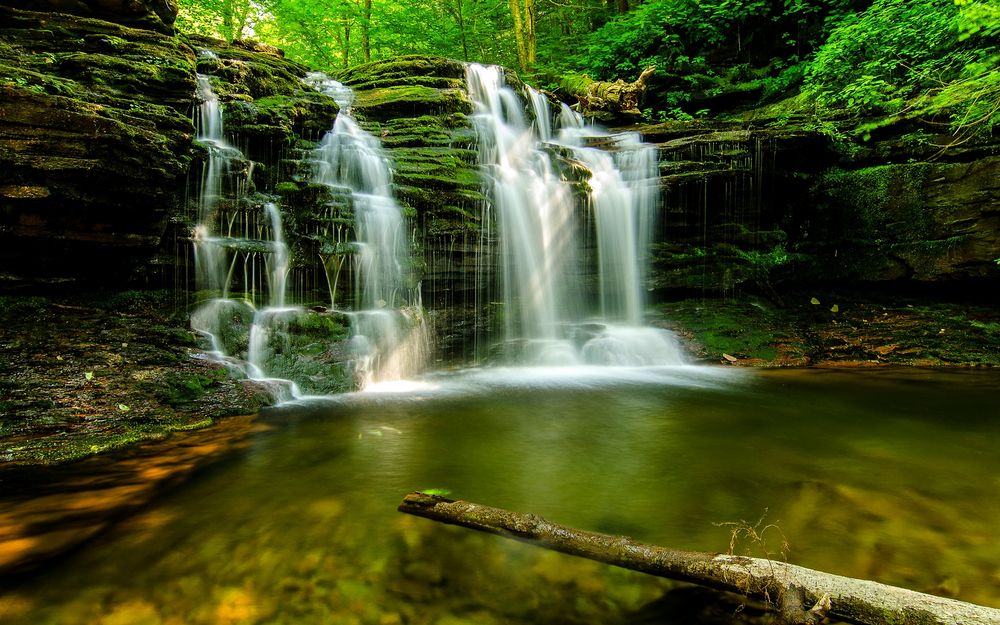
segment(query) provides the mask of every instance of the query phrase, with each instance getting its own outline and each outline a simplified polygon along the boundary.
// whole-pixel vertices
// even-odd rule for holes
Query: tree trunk
[[[469,62],[468,40],[464,12],[464,4],[463,0],[451,0],[446,6],[446,10],[455,21],[459,29],[461,45],[462,46],[463,60]]]
[[[237,38],[234,32],[234,14],[235,10],[233,4],[233,0],[225,0],[222,5],[222,15],[221,34],[224,40],[230,42]]]
[[[343,27],[343,38],[342,59],[343,67],[345,68],[349,67],[351,23],[349,21],[345,20]]]
[[[514,33],[517,48],[519,67],[523,71],[528,69],[528,57],[527,38],[525,28],[525,17],[522,13],[521,0],[509,0],[509,4],[512,16]]]
[[[372,11],[372,0],[364,0],[361,26],[362,48],[364,62],[371,62],[370,43],[370,26]]]
[[[866,625],[1000,625],[1000,610],[935,596],[865,580],[844,577],[772,560],[710,553],[680,551],[636,542],[628,538],[580,530],[551,523],[533,514],[524,514],[463,501],[456,501],[417,492],[406,496],[398,509],[402,512],[524,541],[553,550],[663,577],[702,585],[762,600],[780,612],[786,623],[815,624],[830,616]]]
[[[250,2],[246,2],[241,5],[234,23],[234,39],[238,40],[243,38],[246,29],[248,25],[251,11],[253,7],[251,6]]]
[[[537,54],[537,39],[536,32],[537,14],[535,0],[523,0],[524,4],[526,49],[527,65],[525,69],[529,69],[533,68],[536,62]]]

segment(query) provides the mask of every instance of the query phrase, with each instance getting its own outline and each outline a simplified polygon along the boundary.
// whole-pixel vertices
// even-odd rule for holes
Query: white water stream
[[[316,152],[314,181],[332,188],[348,189],[352,198],[355,227],[355,264],[356,278],[355,311],[351,313],[356,369],[362,388],[412,377],[423,370],[430,349],[428,333],[421,304],[419,285],[408,285],[406,279],[409,268],[407,223],[392,193],[391,164],[378,139],[361,128],[349,111],[354,98],[350,89],[320,73],[311,73],[306,80],[316,88],[336,100],[341,109],[331,130],[327,132]]]
[[[552,130],[552,113],[546,96],[528,88],[534,124],[525,117],[526,104],[505,82],[501,67],[469,65],[467,76],[479,141],[480,157],[490,198],[482,221],[496,220],[498,249],[487,251],[500,256],[508,359],[524,364],[565,365],[662,365],[683,363],[678,346],[667,332],[643,325],[645,265],[651,224],[658,196],[658,173],[654,147],[642,143],[636,133],[613,134],[587,124],[564,105],[559,113],[557,133]],[[596,239],[598,308],[584,284],[588,271],[584,244],[591,226]],[[578,205],[571,184],[577,168],[585,169],[589,207]],[[587,207],[594,217],[592,227],[586,219]]]
[[[487,195],[483,216],[483,252],[500,260],[476,265],[500,268],[498,295],[504,321],[502,364],[569,367],[583,365],[638,366],[682,364],[679,351],[668,332],[643,325],[646,250],[658,195],[656,152],[635,134],[612,134],[587,124],[564,105],[555,116],[547,96],[528,87],[525,100],[506,85],[500,68],[471,65],[467,75]],[[192,326],[211,339],[215,355],[254,380],[270,380],[282,399],[301,396],[296,383],[280,379],[310,377],[315,384],[334,374],[320,357],[304,369],[291,333],[317,327],[313,312],[288,303],[286,293],[291,260],[280,206],[269,201],[248,210],[240,194],[253,172],[250,162],[224,139],[222,110],[206,76],[198,76],[197,140],[208,150],[194,237],[198,290],[213,294],[192,313]],[[306,83],[337,101],[341,112],[312,155],[313,182],[327,186],[331,197],[344,199],[344,215],[353,215],[353,241],[330,241],[350,259],[354,293],[345,311],[351,322],[350,354],[355,380],[365,390],[409,380],[423,371],[431,349],[418,286],[409,269],[410,227],[393,195],[391,163],[379,140],[364,130],[350,112],[354,96],[349,88],[318,73],[307,76]]]

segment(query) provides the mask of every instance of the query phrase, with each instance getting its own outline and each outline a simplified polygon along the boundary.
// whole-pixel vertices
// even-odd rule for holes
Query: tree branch
[[[772,560],[701,552],[687,552],[636,542],[629,538],[586,531],[551,523],[538,516],[415,492],[406,496],[398,508],[401,512],[519,540],[557,551],[659,576],[741,594],[768,602],[789,623],[806,624],[818,623],[828,615],[866,625],[1000,625],[1000,610],[926,594],[865,580],[844,577]]]

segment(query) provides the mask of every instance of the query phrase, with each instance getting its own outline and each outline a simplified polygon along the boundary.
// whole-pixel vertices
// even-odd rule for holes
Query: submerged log
[[[410,514],[520,540],[549,549],[663,577],[736,593],[764,601],[778,611],[787,623],[814,625],[829,616],[866,625],[1000,625],[1000,610],[865,580],[845,577],[767,559],[701,552],[689,552],[636,542],[630,538],[580,530],[548,522],[542,517],[415,492],[405,497],[397,510]]]

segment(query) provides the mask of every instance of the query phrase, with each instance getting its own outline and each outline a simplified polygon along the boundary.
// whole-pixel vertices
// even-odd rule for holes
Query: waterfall
[[[286,242],[286,223],[276,196],[256,193],[252,184],[253,163],[225,140],[222,109],[207,76],[197,76],[196,139],[207,151],[192,236],[200,303],[191,315],[191,325],[211,341],[212,355],[251,379],[267,381],[281,399],[342,390],[351,378],[365,390],[412,378],[425,367],[430,342],[419,289],[409,258],[413,233],[392,191],[392,165],[378,138],[364,130],[350,112],[354,94],[345,86],[317,73],[308,75],[304,82],[337,101],[341,111],[316,148],[303,151],[312,169],[308,180],[322,190],[313,212],[294,214],[294,246]],[[645,265],[658,191],[656,152],[633,133],[613,133],[590,126],[565,105],[555,115],[546,94],[528,88],[523,98],[507,86],[499,68],[471,65],[468,74],[485,194],[476,284],[484,287],[475,296],[502,320],[504,335],[493,352],[504,361],[532,365],[656,365],[681,363],[679,352],[668,332],[643,326]],[[315,248],[329,284],[330,307],[289,304],[290,267],[302,265],[291,253],[303,249],[303,239]],[[342,268],[352,287],[335,293]]]
[[[320,73],[310,73],[307,82],[336,101],[341,109],[331,130],[326,133],[316,151],[314,181],[335,190],[348,190],[354,210],[355,249],[354,268],[356,273],[354,309],[351,315],[357,374],[363,388],[412,376],[421,369],[430,347],[420,299],[419,285],[409,285],[406,278],[409,270],[407,225],[400,207],[393,197],[391,165],[378,139],[363,129],[349,112],[354,97],[350,89]]]
[[[228,144],[224,138],[222,108],[207,76],[198,74],[196,84],[196,95],[200,102],[196,112],[196,140],[208,151],[198,201],[198,222],[193,231],[196,285],[200,292],[208,291],[213,297],[200,303],[191,315],[191,327],[209,339],[214,357],[226,363],[229,368],[252,379],[265,381],[280,401],[300,395],[295,382],[277,377],[281,375],[271,364],[282,349],[274,344],[287,341],[280,328],[301,309],[285,307],[286,280],[289,263],[288,247],[284,239],[281,212],[276,204],[268,202],[263,205],[266,224],[249,215],[249,211],[222,206],[226,177],[236,175],[242,179],[233,184],[238,199],[252,172],[252,166],[238,149]],[[269,305],[257,311],[252,300],[257,291],[258,267],[262,262],[265,267]],[[230,285],[238,268],[242,274],[243,298],[230,298]],[[238,338],[244,331],[248,337],[245,358]],[[268,240],[261,239],[266,230],[271,232]],[[246,166],[238,173],[237,165]]]
[[[269,218],[271,226],[273,250],[270,271],[270,307],[283,308],[285,304],[286,281],[288,269],[288,247],[284,239],[283,229],[280,210],[276,204],[268,202],[264,206]]]
[[[570,190],[557,173],[551,158],[543,150],[525,117],[523,104],[513,91],[503,87],[503,77],[499,68],[471,65],[468,80],[471,95],[476,105],[474,120],[479,137],[480,160],[490,193],[496,222],[503,270],[504,317],[508,341],[520,338],[553,344],[560,335],[560,322],[576,300],[570,271],[574,266],[578,239],[574,221],[574,205]]]
[[[489,222],[496,220],[496,242],[484,252],[500,256],[505,329],[505,356],[530,364],[581,364],[630,365],[679,364],[682,360],[678,346],[668,332],[643,326],[645,266],[652,219],[658,195],[658,173],[654,147],[643,144],[636,133],[613,134],[587,124],[564,104],[558,117],[558,134],[552,131],[553,116],[546,96],[528,88],[528,99],[535,123],[526,118],[527,105],[505,82],[501,68],[472,64],[466,71],[470,96],[475,105],[474,122],[479,138],[480,161],[489,198],[483,213],[484,232],[489,232]],[[593,224],[588,224],[573,192],[573,182],[582,178],[586,183]],[[597,260],[589,259],[584,245],[593,229]],[[587,289],[588,263],[596,264],[597,286]]]

